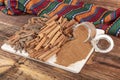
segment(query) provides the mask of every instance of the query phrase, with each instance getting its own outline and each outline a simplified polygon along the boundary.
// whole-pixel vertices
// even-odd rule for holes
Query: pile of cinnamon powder
[[[89,53],[92,48],[92,44],[91,46],[90,42],[84,42],[84,41],[88,36],[88,32],[86,28],[82,26],[80,26],[76,28],[73,33],[74,39],[70,41],[63,45],[60,51],[57,55],[57,59],[56,63],[64,66],[69,66],[71,64],[77,62],[75,61],[79,61],[85,59],[86,57]]]

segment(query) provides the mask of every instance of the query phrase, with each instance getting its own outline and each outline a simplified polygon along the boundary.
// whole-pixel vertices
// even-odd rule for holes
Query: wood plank
[[[26,22],[27,24],[27,20],[35,15],[23,15],[15,16],[11,16],[4,14],[1,12],[0,13],[0,23],[5,24],[9,26],[23,26]],[[7,21],[6,22],[6,20],[7,20]]]
[[[119,73],[120,75],[120,67],[119,69],[117,68],[112,67],[100,64],[96,63],[95,63],[91,65],[86,65],[82,71],[82,73],[88,76],[96,78],[102,80],[119,80],[120,78]]]
[[[37,71],[31,70],[32,69],[24,65],[19,65],[21,66],[16,66],[7,72],[5,75],[1,76],[0,80],[40,80],[38,79],[45,80],[56,80],[54,78],[50,77],[50,76]]]
[[[4,74],[6,71],[7,71],[14,65],[15,61],[10,58],[6,58],[5,56],[0,55],[0,75]]]
[[[115,45],[112,51],[106,54],[98,53],[93,53],[95,54],[93,58],[94,61],[96,62],[103,63],[107,65],[110,65],[114,67],[120,68],[120,53],[119,55],[120,51],[119,53],[120,49],[120,45],[119,47],[120,43],[120,39],[112,36],[112,37],[114,41]]]

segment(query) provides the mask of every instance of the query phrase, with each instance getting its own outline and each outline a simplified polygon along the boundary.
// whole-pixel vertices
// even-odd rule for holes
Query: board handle
[[[104,53],[108,53],[109,52],[113,49],[114,45],[114,43],[113,39],[109,36],[105,34],[100,35],[96,36],[97,37],[92,40],[91,41],[92,44],[95,49],[96,52]],[[99,44],[100,39],[101,40],[106,40],[109,45],[106,49],[103,49],[98,46]]]

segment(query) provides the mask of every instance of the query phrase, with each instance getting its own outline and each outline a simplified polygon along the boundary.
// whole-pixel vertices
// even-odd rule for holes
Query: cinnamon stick
[[[44,37],[45,33],[42,33],[38,34],[39,37],[42,38]]]
[[[73,31],[72,26],[71,26],[66,29],[64,31],[65,34],[69,34],[72,33],[72,29]]]
[[[32,56],[36,59],[38,59],[38,57],[44,54],[44,51],[42,50],[37,51],[35,52],[34,50],[34,55]]]
[[[50,22],[52,23],[45,24],[47,25],[39,32],[41,33],[45,31],[55,24],[57,23],[54,21]]]
[[[58,15],[56,15],[54,16],[47,21],[46,23],[50,23],[52,21],[56,21],[54,20],[58,19]]]
[[[43,44],[44,44],[47,39],[46,35],[44,38],[43,36],[43,38],[35,48],[35,50],[39,50]]]
[[[58,26],[51,32],[47,35],[49,38],[53,37],[55,33],[59,30],[60,30],[60,25],[56,25]]]
[[[46,61],[51,57],[60,51],[60,48],[58,48],[52,52],[48,55],[43,58],[43,59],[41,60]]]
[[[53,46],[54,44],[54,46],[57,45],[65,36],[63,34],[54,42]]]
[[[66,41],[66,37],[64,37],[58,44],[58,45],[56,46],[61,47],[62,44]]]
[[[57,23],[58,22],[60,25],[62,22],[63,17],[62,16],[58,19]]]
[[[67,21],[67,18],[64,18],[61,24],[59,25],[64,26],[64,25]]]
[[[11,42],[11,46],[12,45],[20,39],[20,37],[18,36],[16,36],[15,39],[14,38]]]
[[[55,36],[54,36],[50,42],[51,45],[55,44],[54,43],[61,34],[61,33],[62,32],[58,31]]]
[[[49,39],[49,41],[43,46],[45,46],[44,49],[46,49],[51,45],[52,47],[55,41],[61,34],[61,32],[59,30],[53,37]]]
[[[52,52],[58,48],[56,47],[53,48],[45,52],[44,54],[37,58],[41,60]]]
[[[36,42],[35,41],[29,44],[30,46],[28,47],[32,49],[33,47],[34,49],[36,45],[35,44]]]
[[[43,16],[49,19],[50,18],[47,14],[43,14]]]
[[[69,21],[69,23],[64,27],[69,28],[67,27],[71,26],[77,22],[73,19]]]
[[[52,29],[53,31],[55,27],[56,29],[57,24],[53,24],[55,25],[53,26],[44,32],[47,36],[51,33],[52,33]],[[47,41],[42,45],[47,48],[48,45],[52,38],[53,37],[49,37],[49,39],[47,39]]]
[[[34,38],[33,40],[25,42],[25,43],[28,47],[30,44],[31,43],[35,41]]]
[[[43,45],[45,51],[49,46],[50,39],[51,38],[47,39],[47,40]]]
[[[47,34],[51,32],[51,30],[53,30],[57,25],[53,20],[53,23],[52,23],[50,28],[50,25],[45,27],[43,30],[41,30],[39,34],[38,35],[38,36],[43,37],[44,34]]]
[[[63,25],[63,30],[67,28],[66,26],[69,22],[70,21],[66,21]]]
[[[57,25],[58,24],[54,24],[54,25],[49,28],[49,29],[45,31],[46,34],[50,33]]]
[[[29,20],[32,21],[30,23],[34,24],[35,23],[35,19],[37,19],[37,17],[33,17]]]

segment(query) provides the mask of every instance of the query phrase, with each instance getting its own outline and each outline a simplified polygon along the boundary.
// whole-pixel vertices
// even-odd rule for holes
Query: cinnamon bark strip
[[[47,35],[49,38],[53,37],[55,33],[59,30],[60,30],[60,25],[56,25],[58,26],[51,32]]]
[[[33,40],[25,42],[26,46],[27,46],[31,45],[29,44],[35,41],[34,38]]]
[[[29,49],[26,51],[29,53],[30,57],[34,58],[34,54],[35,50],[31,49],[33,50]]]
[[[29,48],[32,48],[30,49],[35,48],[36,44],[35,46],[36,41],[33,42],[29,44]]]
[[[59,31],[60,27],[59,24],[54,30],[47,35],[47,36],[50,40],[51,41],[56,33]],[[46,50],[49,46],[51,44],[49,43],[48,43],[45,47]]]
[[[43,38],[43,36],[49,34],[51,31],[52,33],[52,29],[53,31],[55,27],[56,29],[57,24],[55,24],[50,28],[48,29],[43,32],[39,33],[40,38]]]
[[[56,15],[54,16],[47,21],[46,23],[50,23],[52,21],[56,21],[54,20],[58,19],[58,15]]]
[[[58,20],[57,22],[60,24],[62,23],[63,17],[61,16]]]
[[[30,23],[34,24],[38,17],[33,17],[29,20],[32,21]]]
[[[38,57],[44,54],[44,51],[42,50],[41,50],[34,52],[33,58],[34,57],[36,59],[38,59]]]
[[[73,19],[71,20],[70,20],[68,24],[65,26],[66,28],[70,26],[71,26],[77,22]]]
[[[68,28],[64,30],[64,32],[66,35],[72,33],[72,29],[73,31],[72,26],[71,26],[69,27]]]
[[[54,38],[50,38],[48,42],[45,44],[44,43],[45,48],[44,46],[45,51],[49,46],[50,48],[50,44],[52,47],[53,45],[56,40],[61,34],[61,32],[59,31],[52,37]]]
[[[19,38],[19,35],[15,36],[17,35],[12,35],[14,36],[11,36],[7,42],[8,44],[12,44],[10,43],[12,42],[16,39]]]
[[[55,24],[57,23],[55,21],[51,21],[53,22],[46,24],[46,26],[42,29],[41,29],[40,33],[44,32],[45,31]]]
[[[60,46],[66,41],[66,37],[64,37],[57,45],[58,47],[62,47]]]
[[[43,43],[44,50],[48,50],[47,49],[49,46],[50,39],[48,38],[44,44]]]
[[[43,16],[49,19],[50,18],[47,14],[43,14]]]
[[[44,44],[47,39],[47,36],[43,37],[43,38],[35,48],[35,50],[39,50],[43,44]]]
[[[15,39],[10,42],[11,45],[13,45],[21,38],[18,36],[16,36]]]
[[[37,35],[41,38],[39,39],[42,39],[44,37],[45,33],[41,33]]]
[[[49,18],[45,17],[43,17],[45,18],[42,17],[38,18],[38,22],[39,21],[42,23],[46,22],[46,20],[47,22]]]
[[[61,24],[59,24],[63,27],[66,22],[67,22],[67,18],[64,18]]]
[[[43,18],[39,18],[37,19],[38,23],[42,23],[41,24],[45,23],[46,19],[45,18],[41,19]]]
[[[50,43],[52,46],[57,39],[62,33],[59,31],[58,31],[55,36],[54,36],[50,42]]]
[[[44,54],[37,58],[41,60],[52,52],[58,48],[56,47],[53,48],[45,52]]]
[[[65,36],[62,34],[54,43],[53,45],[56,46]]]
[[[57,24],[54,24],[54,25],[49,28],[49,29],[44,32],[47,34],[49,34],[53,29],[57,27]]]
[[[20,39],[33,35],[35,33],[31,33],[29,34],[20,36]]]
[[[41,60],[46,61],[51,57],[60,51],[60,48],[58,48],[56,49],[48,55],[43,58],[43,59]]]

